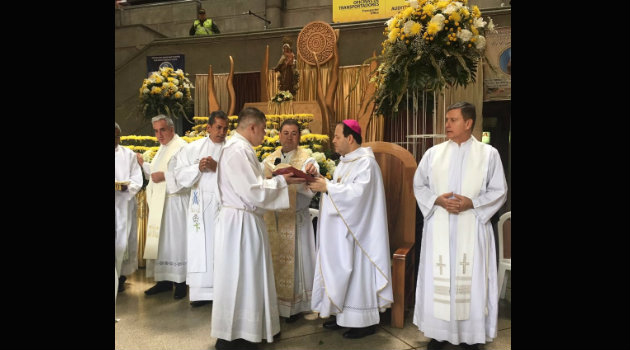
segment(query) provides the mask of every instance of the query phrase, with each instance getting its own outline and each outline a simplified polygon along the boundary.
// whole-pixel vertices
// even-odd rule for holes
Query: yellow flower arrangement
[[[191,112],[193,103],[192,96],[190,90],[192,84],[185,73],[181,69],[175,70],[169,67],[162,67],[158,71],[154,72],[146,79],[144,79],[142,85],[139,90],[140,107],[140,111],[144,118],[149,119],[159,114],[164,114],[170,117],[175,117],[184,116],[187,120],[187,114]]]
[[[388,20],[383,33],[386,37],[382,44],[383,48],[380,58],[382,62],[378,68],[375,77],[371,80],[377,87],[375,98],[378,113],[389,116],[391,112],[396,112],[403,96],[407,90],[439,91],[445,86],[464,86],[475,81],[477,65],[484,53],[486,28],[493,30],[492,19],[487,26],[477,6],[469,8],[466,0],[407,0],[410,5]]]
[[[151,147],[155,146],[159,147],[159,143],[156,137],[150,136],[143,136],[130,135],[126,136],[120,136],[120,144],[124,146],[142,146]]]

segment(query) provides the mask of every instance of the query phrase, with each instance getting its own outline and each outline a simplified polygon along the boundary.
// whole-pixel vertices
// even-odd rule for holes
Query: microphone
[[[274,166],[276,166],[281,163],[281,158],[277,157],[279,158],[276,158],[274,162]]]
[[[244,12],[241,14],[245,15],[248,14],[246,15],[251,14],[251,10],[246,11],[248,12]]]

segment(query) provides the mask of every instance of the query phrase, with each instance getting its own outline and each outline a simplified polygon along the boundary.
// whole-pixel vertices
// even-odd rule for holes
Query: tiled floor
[[[120,350],[146,349],[157,350],[213,350],[216,340],[210,336],[210,326],[212,303],[196,308],[192,308],[187,297],[180,300],[173,299],[172,292],[166,292],[151,296],[145,296],[143,292],[154,284],[152,280],[146,280],[144,268],[127,277],[125,292],[118,294],[116,306],[116,316],[119,320],[115,325],[115,349]],[[321,319],[310,321],[302,318],[292,324],[287,324],[281,319],[281,337],[272,343],[263,343],[258,347],[265,350],[278,349],[426,349],[428,341],[412,322],[411,310],[407,315],[403,329],[389,327],[389,323],[382,320],[375,334],[361,339],[352,340],[341,337],[344,330],[331,331],[323,328]],[[500,301],[497,339],[485,345],[481,348],[495,350],[511,349],[511,306],[506,300]],[[458,349],[454,345],[445,349]]]

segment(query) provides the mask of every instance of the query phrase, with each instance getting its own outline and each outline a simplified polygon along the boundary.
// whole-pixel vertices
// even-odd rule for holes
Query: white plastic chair
[[[312,224],[316,217],[317,219],[319,215],[319,209],[309,208],[309,213]]]
[[[504,253],[504,225],[510,225],[508,231],[510,238],[510,247],[511,245],[511,210],[501,215],[498,224],[499,255],[498,278],[498,283],[500,299],[504,299],[507,287],[507,279],[505,279],[506,271],[509,270],[511,271],[511,252],[509,258],[505,258]]]
[[[319,209],[309,208],[310,218],[311,216],[311,221],[315,220],[313,219],[317,217],[318,217],[319,213]]]
[[[309,208],[309,212],[311,221],[313,224],[313,222],[319,215],[319,209]],[[316,238],[315,242],[316,246],[316,250],[319,249],[319,240],[317,237],[318,232],[316,227],[314,227],[314,231]]]

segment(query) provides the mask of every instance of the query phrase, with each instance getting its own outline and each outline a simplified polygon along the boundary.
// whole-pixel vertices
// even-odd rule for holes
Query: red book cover
[[[294,176],[306,179],[308,181],[306,182],[311,182],[315,180],[315,178],[314,177],[299,170],[293,167],[286,167],[277,170],[273,172],[273,175],[279,175],[291,173],[295,175]]]

